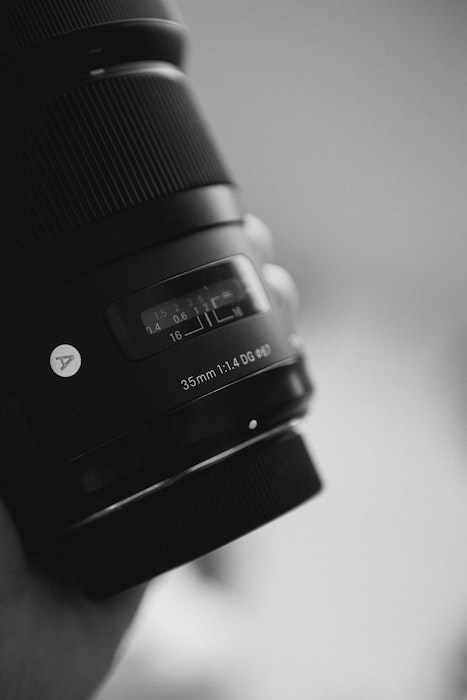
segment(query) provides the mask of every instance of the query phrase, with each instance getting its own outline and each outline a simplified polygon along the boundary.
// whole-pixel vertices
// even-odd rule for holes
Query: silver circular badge
[[[74,346],[67,344],[63,344],[56,347],[52,352],[50,356],[50,365],[53,371],[57,376],[67,378],[74,376],[79,370],[81,366],[81,356],[78,350]]]

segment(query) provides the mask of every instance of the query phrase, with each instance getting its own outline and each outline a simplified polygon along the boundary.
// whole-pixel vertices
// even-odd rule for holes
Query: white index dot
[[[249,426],[248,426],[250,430],[254,430],[258,427],[258,423],[257,420],[254,419],[250,421]]]
[[[56,375],[63,378],[68,378],[74,376],[79,370],[81,366],[81,356],[78,350],[74,346],[67,344],[61,344],[53,350],[50,356],[50,364],[51,368]]]

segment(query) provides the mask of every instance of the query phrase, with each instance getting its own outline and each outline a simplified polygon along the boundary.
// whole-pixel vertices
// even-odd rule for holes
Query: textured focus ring
[[[20,0],[5,0],[0,11],[0,55],[5,55],[21,49],[27,48],[39,42],[57,38],[73,32],[117,22],[125,22],[144,19],[155,19],[169,21],[175,20],[173,6],[163,0],[30,0],[25,2]]]
[[[183,74],[174,68],[166,67],[150,71],[126,74],[96,81],[58,95],[50,96],[0,116],[0,184],[4,200],[0,212],[0,264],[24,252],[97,221],[130,208],[194,188],[219,184],[229,184],[231,180],[206,129]]]

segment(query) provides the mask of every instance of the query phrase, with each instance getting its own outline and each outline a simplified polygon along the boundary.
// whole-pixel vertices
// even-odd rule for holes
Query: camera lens
[[[3,89],[0,110],[0,316],[0,489],[31,553],[70,572],[91,596],[108,596],[213,550],[305,501],[319,490],[319,480],[295,423],[306,411],[312,390],[293,327],[275,294],[265,285],[256,251],[247,235],[237,187],[222,159],[182,69],[186,32],[172,3],[155,0],[22,0],[4,3],[0,12],[0,52]]]

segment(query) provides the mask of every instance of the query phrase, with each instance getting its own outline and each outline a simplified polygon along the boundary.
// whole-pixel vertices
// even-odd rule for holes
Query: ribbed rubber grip
[[[93,596],[100,597],[116,593],[198,557],[260,526],[302,503],[320,490],[320,482],[301,437],[293,432],[287,432],[281,436],[249,447],[214,465],[192,473],[164,488],[69,533],[64,542],[63,555],[86,591]]]
[[[94,222],[139,205],[197,187],[231,183],[231,179],[217,151],[190,92],[187,79],[179,70],[168,66],[97,80],[61,94],[52,95],[0,115],[0,184],[3,194],[0,212],[0,265],[13,257]]]
[[[160,0],[3,0],[0,10],[0,55],[6,55],[17,50],[27,48],[39,42],[57,38],[73,32],[117,22],[125,22],[143,19],[155,19],[169,21],[175,20],[173,4]]]

